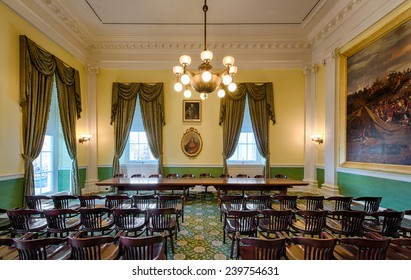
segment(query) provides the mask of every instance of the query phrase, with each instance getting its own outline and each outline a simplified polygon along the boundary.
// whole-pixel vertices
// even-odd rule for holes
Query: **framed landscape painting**
[[[374,35],[375,39],[366,44],[361,48],[345,57],[346,76],[345,103],[345,158],[346,164],[380,170],[401,171],[410,171],[411,161],[411,21],[408,19],[381,35]]]

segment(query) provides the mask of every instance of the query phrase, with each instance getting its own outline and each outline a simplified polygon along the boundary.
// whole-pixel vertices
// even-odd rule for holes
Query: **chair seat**
[[[106,217],[100,221],[99,219],[95,219],[95,224],[101,223],[99,227],[95,228],[93,227],[87,227],[83,225],[82,230],[91,231],[100,231],[110,229],[114,224],[114,218],[112,217]]]
[[[119,252],[119,247],[117,244],[111,243],[106,243],[108,244],[103,244],[101,247],[101,259],[104,260],[113,260],[117,259]]]
[[[288,244],[290,245],[286,245],[286,255],[289,260],[304,260],[304,250],[302,246],[300,245],[292,244]]]

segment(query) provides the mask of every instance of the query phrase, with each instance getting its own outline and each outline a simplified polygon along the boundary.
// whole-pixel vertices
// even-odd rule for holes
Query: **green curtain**
[[[159,162],[159,173],[162,173],[163,166],[162,141],[162,126],[165,124],[164,119],[164,104],[163,83],[154,84],[134,83],[113,83],[111,124],[114,124],[115,148],[113,162],[113,175],[120,172],[120,159],[124,151],[131,127],[133,118],[138,94],[140,94],[140,103],[142,111],[142,118],[144,127],[152,154]]]
[[[22,109],[23,151],[22,156],[24,160],[25,176],[24,190],[22,201],[25,206],[24,195],[33,195],[35,192],[33,162],[40,154],[44,140],[48,121],[52,95],[53,78],[57,70],[57,85],[59,94],[59,106],[61,119],[66,145],[71,158],[73,159],[73,172],[77,173],[73,177],[75,181],[73,193],[79,193],[78,175],[76,144],[76,131],[75,120],[80,118],[81,108],[80,83],[78,71],[72,68],[67,66],[60,60],[23,35],[20,35],[20,105]]]
[[[162,128],[165,124],[164,111],[164,104],[163,83],[152,84],[154,85],[146,84],[142,84],[140,88],[140,104],[142,112],[142,117],[144,128],[146,132],[150,149],[153,155],[158,161],[158,173],[163,175],[163,139]]]
[[[39,48],[36,44],[24,36],[20,36],[20,105],[22,109],[23,156],[25,172],[24,175],[24,189],[22,201],[25,206],[25,195],[32,195],[35,193],[33,161],[38,157],[42,149],[48,122],[49,114],[49,110],[51,103],[53,78],[56,66],[54,56],[43,49]]]
[[[221,99],[220,104],[220,116],[219,125],[223,127],[223,150],[222,154],[223,160],[223,173],[228,175],[227,159],[231,157],[233,154],[237,145],[241,130],[244,115],[244,111],[246,98],[246,91],[241,88],[245,88],[245,84],[238,84],[237,91],[232,93],[228,92],[225,97]]]
[[[268,178],[270,175],[270,163],[269,128],[269,121],[271,120],[274,125],[275,123],[273,93],[273,88],[272,83],[257,84],[249,83],[245,83],[248,94],[248,98],[251,121],[255,137],[258,150],[261,156],[265,158],[265,166],[264,175]]]
[[[78,71],[65,65],[60,59],[56,58],[57,66],[57,79],[56,79],[58,95],[58,102],[63,133],[64,138],[68,153],[72,161],[72,193],[75,195],[81,195],[81,188],[79,184],[79,176],[77,156],[76,125],[76,120],[80,118],[82,109],[81,108],[80,80]]]
[[[237,145],[243,120],[246,95],[248,96],[249,106],[252,125],[259,153],[265,158],[265,165],[264,172],[266,177],[269,177],[270,171],[269,129],[269,120],[275,123],[274,107],[273,88],[272,83],[255,84],[253,83],[240,83],[237,87],[237,91],[228,94],[220,101],[220,118],[219,123],[223,128],[223,172],[228,173],[227,161],[233,154]]]

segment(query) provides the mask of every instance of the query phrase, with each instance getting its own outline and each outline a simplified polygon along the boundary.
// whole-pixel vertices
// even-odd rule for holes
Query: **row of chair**
[[[238,238],[236,258],[246,260],[279,260],[283,259],[294,260],[395,260],[411,259],[411,238],[396,238],[392,239],[383,237],[375,234],[368,234],[363,237],[353,237],[337,238],[322,232],[319,238],[305,237],[301,237],[266,239],[251,237]]]
[[[80,232],[71,235],[65,238],[55,237],[50,237],[38,238],[31,234],[27,234],[19,238],[6,238],[0,239],[0,259],[40,260],[65,260],[69,259],[76,260],[112,260],[116,259],[133,260],[163,260],[167,258],[165,251],[164,238],[158,235],[156,236],[132,237],[120,233],[114,236],[105,235],[99,236],[85,236]]]

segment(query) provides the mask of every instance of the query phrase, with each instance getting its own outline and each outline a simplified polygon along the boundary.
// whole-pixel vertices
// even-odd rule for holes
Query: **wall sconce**
[[[312,141],[316,142],[320,144],[322,144],[324,141],[321,136],[320,134],[312,134],[310,137]]]
[[[79,143],[83,144],[85,142],[89,141],[92,137],[92,135],[90,134],[81,134],[79,139]]]

